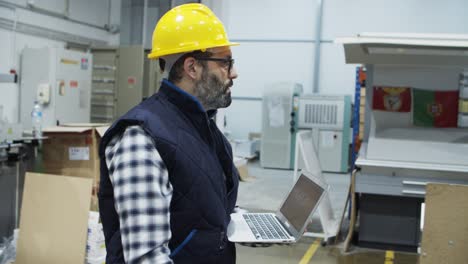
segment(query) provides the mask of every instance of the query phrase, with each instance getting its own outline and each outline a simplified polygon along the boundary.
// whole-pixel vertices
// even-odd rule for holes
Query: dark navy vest
[[[172,236],[170,241],[171,257],[175,263],[235,263],[235,246],[227,240],[226,230],[230,220],[230,214],[235,206],[237,195],[239,175],[233,163],[231,146],[210,117],[214,113],[206,113],[196,98],[164,79],[159,92],[142,102],[117,120],[107,131],[101,141],[99,152],[101,165],[100,189],[98,194],[100,213],[103,225],[107,251],[106,263],[124,263],[118,216],[114,206],[113,189],[108,174],[104,153],[106,146],[114,136],[124,131],[127,126],[138,124],[152,137],[169,173],[169,180],[173,187],[173,195],[170,206],[170,225]]]

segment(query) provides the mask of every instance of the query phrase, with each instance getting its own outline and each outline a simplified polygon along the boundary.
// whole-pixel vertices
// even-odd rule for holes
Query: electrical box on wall
[[[49,104],[50,100],[50,95],[51,85],[48,83],[42,83],[38,85],[37,90],[37,94],[36,98],[38,102],[42,105]]]
[[[36,100],[42,105],[43,119],[43,127],[52,126],[63,123],[90,122],[90,96],[92,65],[92,54],[58,48],[45,48],[39,49],[25,48],[22,53],[21,62],[20,105],[20,120],[26,130],[31,128],[31,112]]]

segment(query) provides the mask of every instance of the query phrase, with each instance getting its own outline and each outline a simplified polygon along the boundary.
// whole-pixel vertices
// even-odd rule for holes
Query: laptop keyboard
[[[252,231],[254,235],[257,239],[289,239],[289,237],[286,233],[282,231],[282,229],[276,219],[273,215],[263,214],[243,214],[243,216]]]

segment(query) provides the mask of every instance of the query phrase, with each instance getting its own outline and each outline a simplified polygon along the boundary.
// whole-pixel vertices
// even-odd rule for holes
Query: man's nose
[[[236,79],[238,76],[237,70],[235,66],[233,65],[229,74],[229,78],[232,79]]]

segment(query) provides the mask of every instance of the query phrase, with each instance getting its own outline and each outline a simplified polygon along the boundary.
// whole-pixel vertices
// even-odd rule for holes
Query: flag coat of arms
[[[457,123],[459,91],[458,90],[452,91],[433,91],[418,89],[413,89],[414,103],[413,118],[413,122],[415,126],[438,127],[457,127]]]
[[[411,112],[411,89],[407,87],[394,87],[374,86],[373,93],[373,110],[378,110],[394,112]]]

